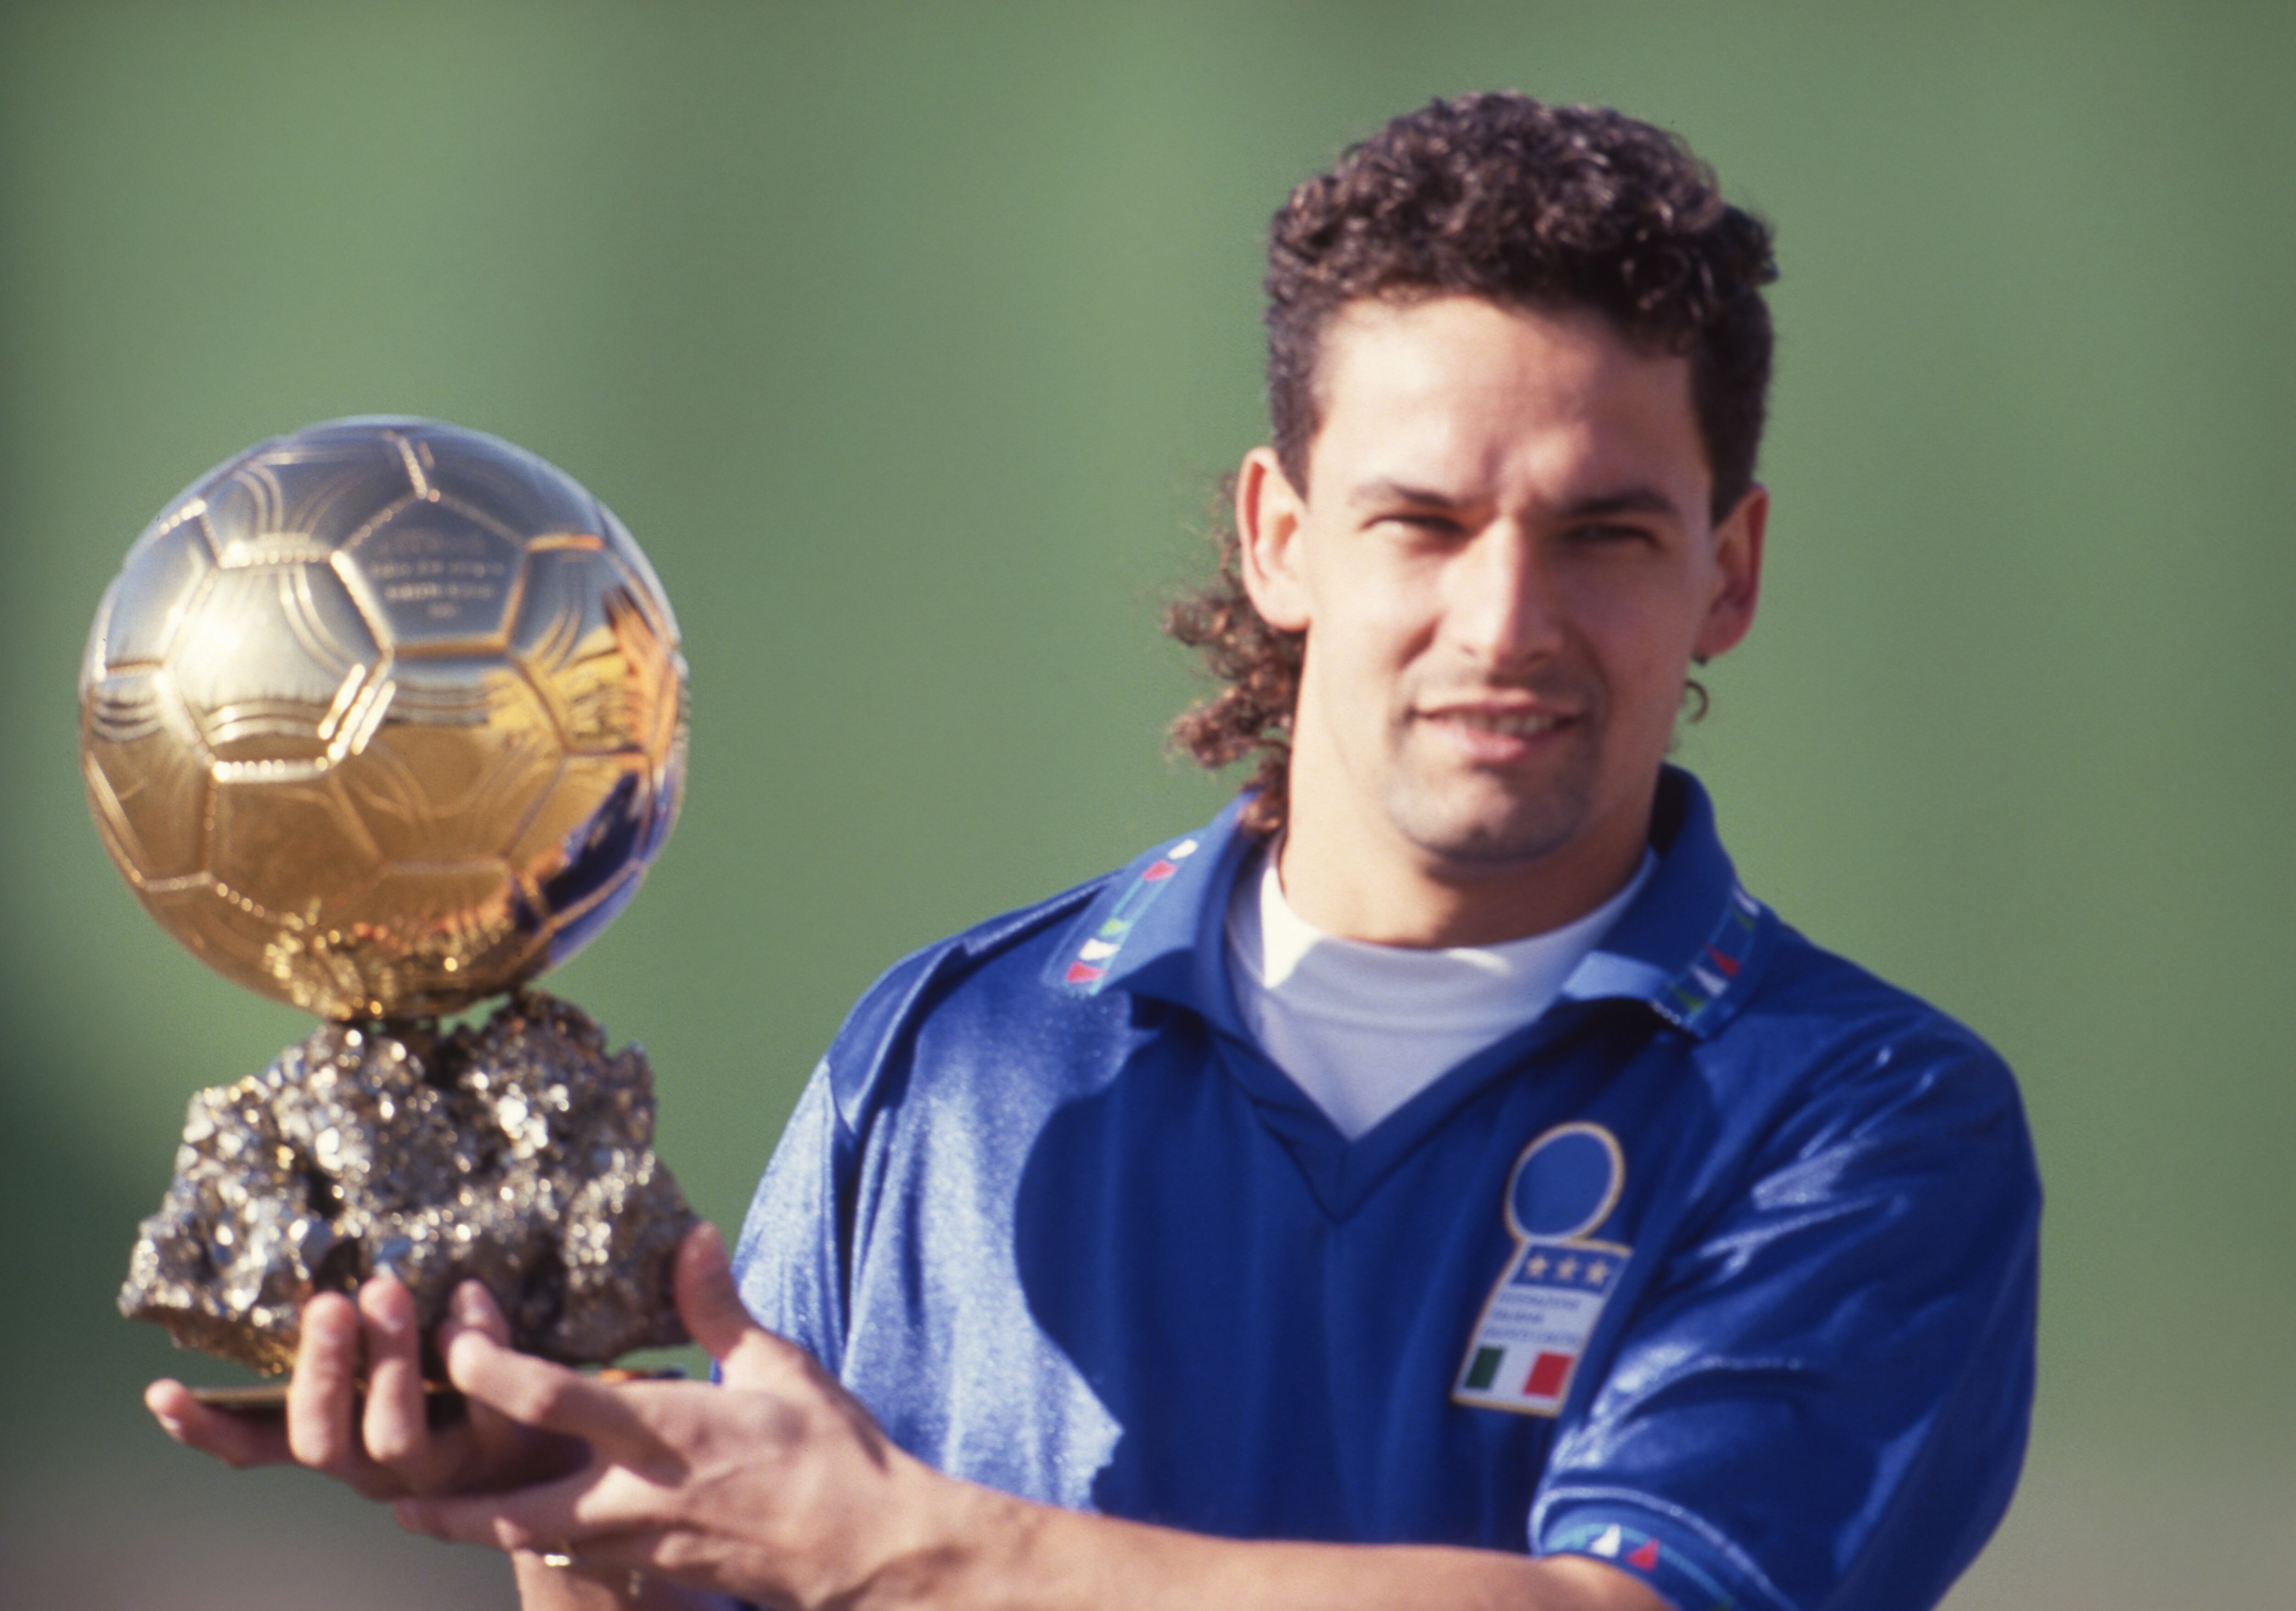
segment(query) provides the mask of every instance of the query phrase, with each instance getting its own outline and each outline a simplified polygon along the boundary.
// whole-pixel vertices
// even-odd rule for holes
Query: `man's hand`
[[[1018,1503],[942,1476],[893,1446],[866,1412],[808,1353],[760,1328],[742,1308],[718,1230],[705,1224],[688,1237],[675,1267],[676,1300],[689,1333],[719,1362],[722,1385],[669,1383],[606,1384],[506,1348],[498,1334],[466,1327],[444,1347],[450,1378],[472,1402],[515,1423],[582,1442],[590,1457],[570,1474],[516,1493],[405,1500],[397,1508],[401,1524],[433,1535],[515,1550],[570,1555],[593,1574],[629,1569],[778,1606],[849,1604],[931,1569],[932,1540],[947,1537],[968,1506]]]
[[[1465,1611],[1666,1611],[1658,1595],[1611,1565],[1570,1557],[1539,1561],[1489,1550],[1235,1541],[1057,1509],[943,1475],[901,1451],[809,1354],[759,1327],[742,1308],[717,1231],[703,1226],[681,1248],[675,1278],[679,1311],[693,1338],[720,1361],[723,1385],[602,1382],[509,1350],[488,1332],[463,1330],[447,1350],[449,1377],[468,1396],[513,1420],[582,1441],[591,1456],[578,1470],[519,1492],[406,1500],[396,1508],[403,1525],[442,1538],[572,1558],[594,1582],[640,1572],[658,1598],[666,1581],[777,1607],[1013,1607],[1317,1611],[1339,1604]]]
[[[239,1467],[291,1461],[326,1473],[372,1500],[512,1488],[549,1478],[578,1466],[585,1451],[572,1440],[525,1426],[476,1401],[462,1423],[433,1430],[426,1425],[419,1335],[412,1295],[396,1279],[379,1278],[364,1285],[356,1300],[331,1293],[307,1303],[283,1426],[200,1404],[180,1382],[166,1378],[150,1385],[144,1401],[168,1436]],[[483,1286],[468,1281],[458,1287],[437,1337],[443,1351],[465,1336],[504,1345],[509,1327]],[[366,1376],[364,1410],[357,1406],[362,1358]]]

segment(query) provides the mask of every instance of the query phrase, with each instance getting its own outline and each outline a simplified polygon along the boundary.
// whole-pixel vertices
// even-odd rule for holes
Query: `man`
[[[395,1285],[312,1302],[284,1443],[202,1412],[169,1383],[150,1395],[170,1433],[235,1460],[294,1457],[401,1503],[407,1525],[515,1550],[529,1605],[695,1604],[715,1591],[775,1605],[1915,1608],[1934,1603],[1998,1521],[2021,1459],[2030,1385],[2037,1181],[2009,1074],[1966,1030],[1802,940],[1738,886],[1696,782],[1663,762],[1692,665],[1734,646],[1753,620],[1768,498],[1751,477],[1768,370],[1768,236],[1667,136],[1614,114],[1485,95],[1403,117],[1296,193],[1274,223],[1269,283],[1273,444],[1246,456],[1222,579],[1175,616],[1231,685],[1180,734],[1209,762],[1263,752],[1253,787],[1207,829],[1160,843],[1125,870],[907,958],[862,999],[808,1087],[758,1195],[733,1269],[709,1230],[680,1255],[680,1305],[725,1385],[606,1386],[507,1351],[493,1306],[471,1286],[441,1341],[474,1417],[446,1436],[422,1428],[411,1310]],[[370,1392],[355,1431],[349,1385],[363,1350]]]

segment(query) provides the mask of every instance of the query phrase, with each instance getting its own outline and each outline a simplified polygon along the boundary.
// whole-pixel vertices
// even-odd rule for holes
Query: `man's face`
[[[1311,446],[1304,501],[1262,448],[1247,462],[1241,496],[1248,587],[1272,624],[1307,633],[1292,771],[1292,834],[1313,832],[1341,856],[1399,855],[1439,877],[1538,865],[1617,887],[1639,855],[1655,784],[1693,655],[1721,653],[1751,623],[1766,500],[1758,489],[1718,529],[1710,517],[1711,480],[1692,404],[1688,359],[1636,349],[1595,312],[1538,313],[1451,295],[1403,306],[1363,300],[1345,308],[1325,333],[1317,378],[1323,423]]]

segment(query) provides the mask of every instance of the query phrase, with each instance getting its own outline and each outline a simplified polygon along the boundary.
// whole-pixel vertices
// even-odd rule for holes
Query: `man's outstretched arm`
[[[605,1383],[510,1350],[482,1328],[463,1330],[447,1345],[448,1373],[467,1395],[516,1425],[585,1442],[589,1459],[560,1478],[507,1492],[402,1500],[397,1508],[403,1525],[445,1538],[575,1558],[578,1574],[521,1564],[521,1590],[530,1610],[632,1603],[607,1597],[635,1571],[646,1577],[645,1605],[709,1604],[678,1595],[671,1583],[780,1607],[961,1607],[1271,1611],[1390,1607],[1466,1611],[1666,1611],[1663,1600],[1635,1578],[1597,1561],[1456,1548],[1235,1541],[1061,1509],[946,1476],[900,1451],[809,1354],[757,1327],[742,1305],[718,1233],[704,1228],[680,1252],[678,1303],[690,1331],[721,1363],[723,1384]]]

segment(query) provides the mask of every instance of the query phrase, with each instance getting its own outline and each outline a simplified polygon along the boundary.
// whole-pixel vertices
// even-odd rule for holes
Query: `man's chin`
[[[1526,812],[1517,804],[1514,810],[1499,813],[1390,811],[1390,820],[1406,840],[1428,857],[1465,871],[1496,870],[1529,866],[1552,856],[1576,839],[1582,823],[1578,813],[1564,810]]]

